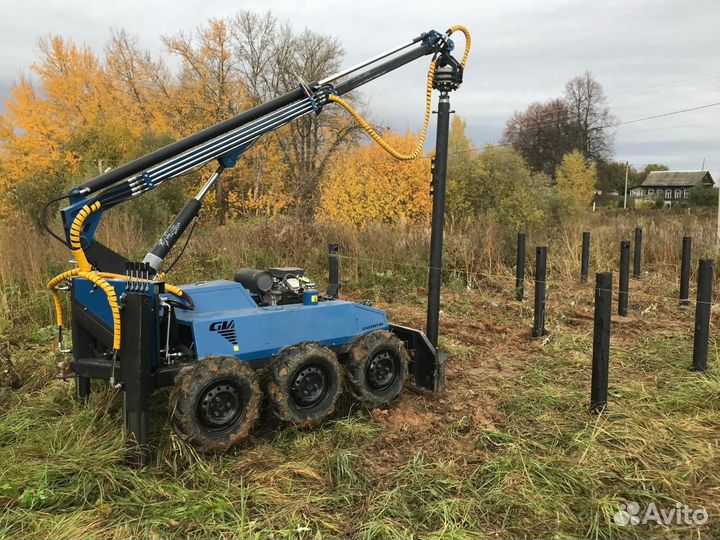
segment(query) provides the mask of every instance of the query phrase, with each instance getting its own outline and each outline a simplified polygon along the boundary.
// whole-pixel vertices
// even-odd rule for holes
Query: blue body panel
[[[257,308],[257,304],[247,290],[241,285],[233,281],[223,280],[215,280],[213,281],[182,285],[180,288],[189,294],[195,305],[195,310],[191,311],[187,311],[179,310],[178,314],[179,318],[186,314],[195,314],[203,312],[225,311],[234,309],[251,308]]]
[[[359,336],[377,330],[389,328],[385,312],[369,306],[340,300],[324,301],[308,305],[298,304],[264,307],[258,307],[252,296],[241,284],[230,281],[218,280],[181,286],[192,298],[195,305],[195,310],[175,309],[177,324],[190,327],[197,357],[201,358],[209,355],[232,355],[243,361],[264,359],[274,356],[287,346],[306,341],[320,342],[328,346],[342,346],[350,343]],[[86,279],[74,278],[74,299],[108,327],[112,329],[112,316],[105,294]],[[125,291],[127,281],[109,279],[119,299]]]
[[[112,313],[105,293],[91,282],[82,278],[73,278],[73,293],[75,301],[83,307],[110,330],[112,331],[113,325]],[[112,285],[115,291],[119,301],[126,290],[128,281],[119,279],[107,279],[108,283]],[[152,298],[155,293],[154,287],[148,287],[145,293]],[[158,358],[154,355],[150,360],[151,365],[155,366]],[[157,350],[157,342],[158,336],[154,336],[155,345],[154,350]]]
[[[325,301],[310,305],[296,304],[279,306],[259,307],[241,284],[228,281],[213,281],[200,284],[180,286],[193,298],[196,309],[191,311],[175,310],[178,324],[191,326],[197,356],[201,358],[208,355],[235,355],[239,360],[249,361],[267,358],[275,355],[287,346],[306,341],[319,342],[329,346],[349,344],[358,336],[377,330],[388,328],[387,317],[383,311],[365,305],[338,300]]]
[[[87,308],[88,311],[105,324],[108,328],[112,328],[113,323],[112,314],[105,294],[91,282],[85,279],[79,278],[74,278],[73,284],[75,300]],[[124,294],[127,282],[123,280],[109,279],[107,281],[114,287],[118,300]]]

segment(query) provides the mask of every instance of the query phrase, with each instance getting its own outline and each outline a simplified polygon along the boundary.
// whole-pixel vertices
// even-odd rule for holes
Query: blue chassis
[[[386,314],[382,311],[367,305],[339,300],[322,301],[312,305],[294,304],[278,306],[259,307],[249,292],[238,282],[217,280],[181,286],[194,300],[195,310],[175,309],[178,328],[191,333],[194,352],[199,359],[210,355],[235,356],[239,361],[254,362],[272,358],[286,347],[297,343],[309,341],[318,342],[334,348],[347,346],[360,336],[378,330],[387,330],[389,326]],[[111,313],[104,294],[86,280],[78,278],[74,279],[74,297],[76,302],[107,326],[112,327]],[[120,299],[128,284],[123,280],[109,280]],[[151,365],[157,365],[157,358],[151,358]],[[163,335],[156,338],[162,341]]]

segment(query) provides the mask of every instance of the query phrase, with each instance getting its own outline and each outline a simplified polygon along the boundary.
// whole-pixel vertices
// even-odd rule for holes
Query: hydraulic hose
[[[94,272],[86,271],[77,268],[60,274],[56,276],[47,284],[47,288],[52,292],[56,311],[56,321],[59,331],[59,343],[62,344],[62,330],[63,322],[62,307],[57,286],[61,282],[72,277],[80,277],[88,280],[100,288],[104,293],[108,301],[111,310],[113,321],[113,348],[115,355],[119,351],[121,342],[121,331],[120,312],[117,297],[114,288],[102,276]]]
[[[186,300],[190,306],[194,307],[192,300],[188,293],[176,286],[165,282],[165,290],[169,293],[173,295]],[[152,282],[152,280],[145,280],[141,278],[130,277],[126,275],[107,272],[97,272],[97,274],[104,278],[115,279],[130,281],[147,281]]]
[[[397,159],[405,161],[416,159],[422,155],[424,144],[428,129],[431,112],[433,83],[436,61],[434,58],[430,64],[427,77],[426,86],[426,96],[425,115],[423,125],[418,143],[414,150],[407,154],[403,154],[394,148],[378,134],[362,116],[349,104],[339,96],[332,94],[328,95],[328,101],[337,103],[347,110],[351,115],[373,140],[391,155]],[[448,37],[457,31],[463,33],[465,37],[465,49],[460,64],[464,68],[470,52],[471,44],[471,36],[468,28],[462,25],[456,25],[449,28],[446,34]]]
[[[396,150],[375,131],[360,115],[353,107],[340,97],[332,94],[328,96],[328,100],[337,103],[347,110],[373,140],[394,157],[399,160],[413,160],[422,155],[425,140],[431,114],[432,94],[432,87],[436,61],[434,59],[430,64],[427,77],[425,116],[423,126],[418,144],[412,152],[408,154],[403,154]]]
[[[464,68],[468,59],[471,47],[471,35],[469,30],[466,26],[462,25],[454,25],[449,28],[447,32],[448,37],[457,31],[463,33],[465,38],[465,46],[463,55],[460,61],[461,66]]]
[[[58,343],[62,349],[62,341],[64,320],[61,299],[57,287],[62,281],[74,277],[81,277],[95,284],[105,293],[112,313],[113,323],[113,347],[115,355],[120,350],[121,338],[121,325],[119,305],[115,291],[112,285],[108,283],[106,279],[118,279],[130,281],[150,281],[124,275],[107,272],[88,272],[78,268],[61,273],[55,277],[46,285],[53,295],[58,333]],[[189,308],[194,307],[192,300],[188,294],[178,287],[165,283],[166,291],[178,297],[186,300]]]
[[[90,214],[100,209],[102,204],[99,200],[92,203],[87,204],[81,208],[71,224],[69,236],[70,246],[71,251],[78,265],[78,270],[87,272],[91,271],[91,266],[83,250],[81,242],[81,235],[84,227],[84,223]]]

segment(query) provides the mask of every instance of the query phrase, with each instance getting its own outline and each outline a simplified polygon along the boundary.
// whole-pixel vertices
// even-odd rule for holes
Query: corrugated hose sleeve
[[[69,238],[71,251],[77,263],[79,271],[91,271],[91,266],[83,250],[81,242],[81,235],[84,227],[84,223],[90,214],[98,210],[103,205],[99,200],[82,207],[72,222],[70,229]]]
[[[471,46],[471,35],[469,30],[466,26],[462,25],[454,25],[449,28],[447,32],[448,36],[457,31],[463,33],[465,38],[465,47],[463,56],[460,62],[461,66],[464,68],[468,58],[470,52]]]
[[[47,288],[52,292],[55,306],[56,318],[57,327],[61,329],[63,325],[63,320],[62,307],[57,286],[61,282],[75,276],[86,279],[96,285],[102,290],[106,297],[111,310],[113,321],[113,349],[119,352],[121,340],[121,327],[119,306],[116,294],[114,288],[103,277],[96,273],[83,271],[78,268],[60,274],[56,276],[48,283]]]
[[[428,72],[426,88],[426,97],[425,116],[423,126],[418,143],[414,150],[408,154],[403,154],[396,150],[375,131],[354,109],[351,105],[338,96],[332,94],[328,96],[328,100],[337,103],[347,110],[373,140],[391,155],[400,161],[413,160],[422,155],[425,140],[431,114],[432,98],[432,88],[435,65],[436,61],[432,61]]]

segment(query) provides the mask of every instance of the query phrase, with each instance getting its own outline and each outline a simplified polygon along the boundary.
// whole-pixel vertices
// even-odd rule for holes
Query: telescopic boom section
[[[219,161],[219,167],[195,198],[188,202],[145,259],[155,270],[159,270],[164,258],[199,212],[203,197],[225,168],[234,166],[239,156],[260,137],[310,113],[319,114],[331,95],[340,96],[419,58],[452,49],[452,41],[439,32],[429,31],[409,42],[308,86],[300,82],[299,88],[255,107],[176,142],[157,150],[90,180],[70,191],[71,204],[61,211],[67,235],[77,213],[85,204],[101,201],[101,209],[96,216],[88,218],[83,237],[85,245],[89,245],[100,213],[124,201],[150,191],[165,181],[193,170],[214,160]]]

